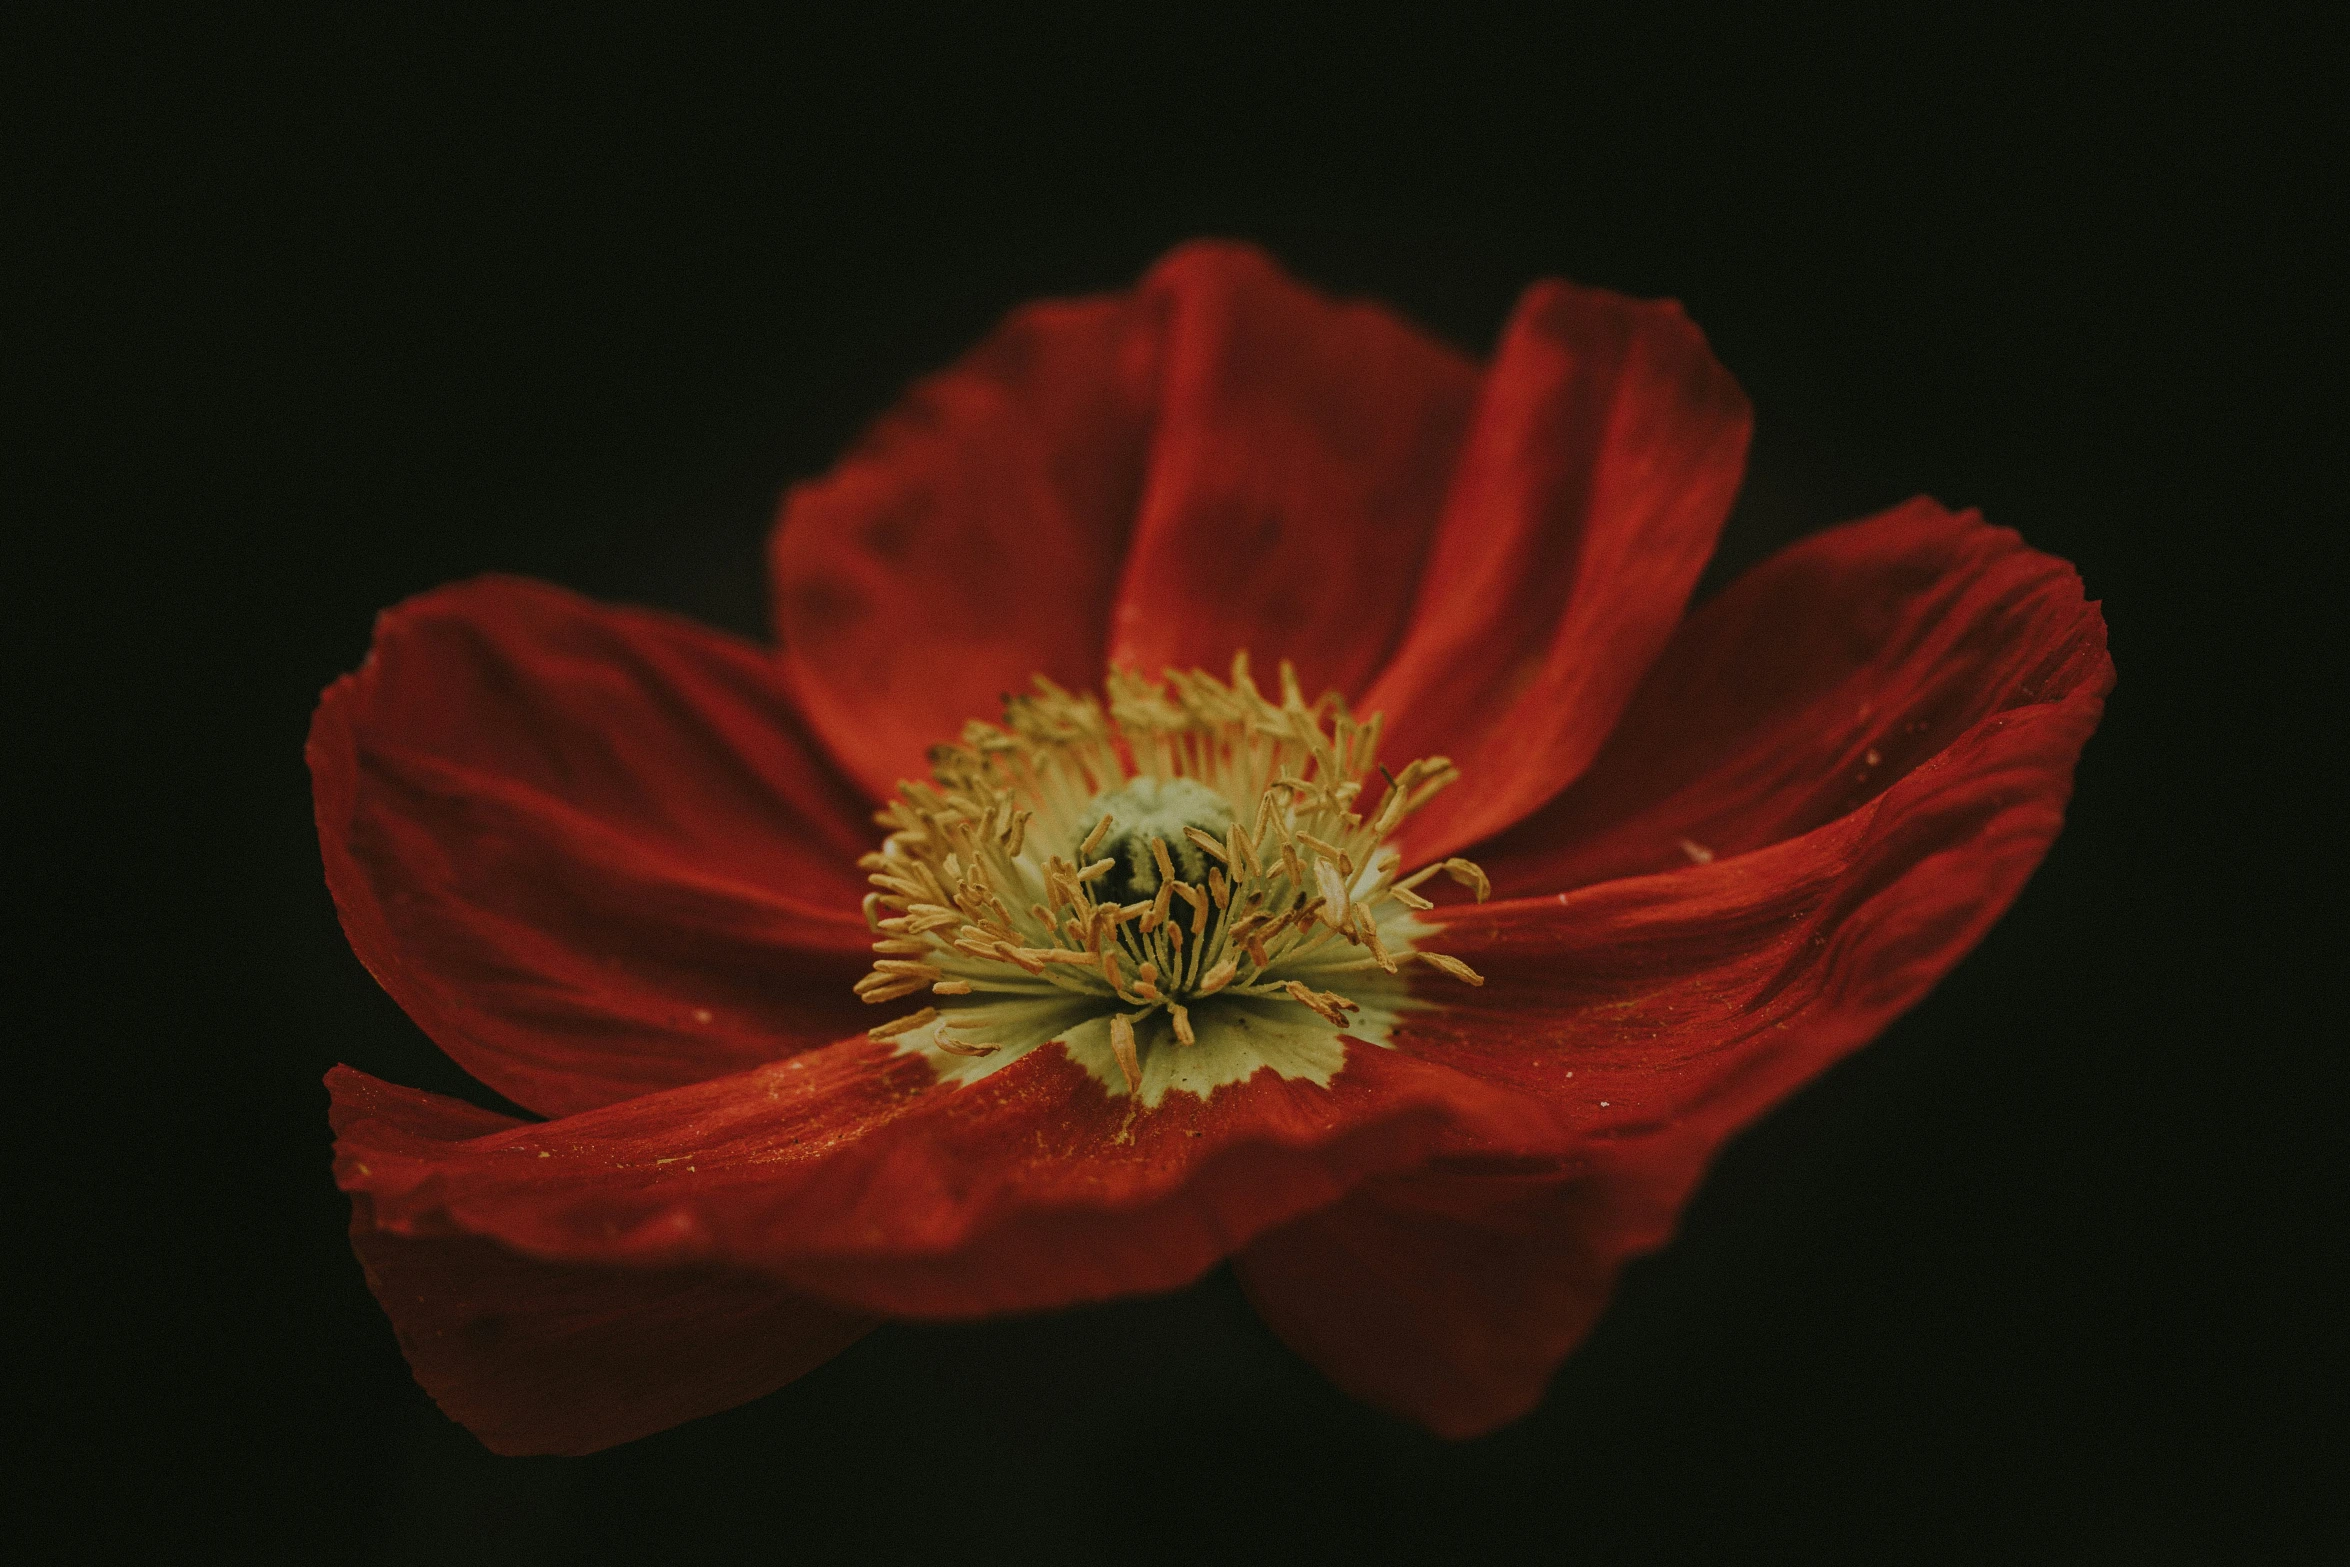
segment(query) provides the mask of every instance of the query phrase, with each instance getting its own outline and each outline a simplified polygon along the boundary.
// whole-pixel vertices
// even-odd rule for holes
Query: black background
[[[1452,15],[1363,15],[1274,30],[1178,16],[588,27],[572,15],[208,20],[19,12],[10,60],[17,374],[31,393],[10,548],[19,780],[17,1144],[30,1161],[19,1398],[62,1543],[170,1558],[219,1544],[306,1561],[826,1560],[844,1557],[1281,1558],[2302,1560],[2341,1548],[2339,1415],[2340,1003],[2301,989],[2341,948],[2328,743],[2342,710],[2318,588],[2339,579],[2331,276],[2317,223],[2341,164],[2319,140],[2338,77],[2299,25],[2146,7],[2081,18],[2051,8],[1921,27],[1855,11],[1732,25],[1698,14],[1475,31]],[[777,493],[1024,298],[1124,285],[1171,243],[1202,232],[1255,238],[1323,287],[1378,296],[1482,353],[1522,284],[1546,273],[1685,301],[1759,408],[1752,476],[1709,584],[1799,532],[1924,492],[1985,511],[2078,565],[2109,618],[2121,684],[2081,768],[2072,824],[2012,914],[1926,1004],[1728,1149],[1668,1253],[1641,1263],[1534,1417],[1482,1442],[1449,1446],[1349,1404],[1272,1341],[1222,1274],[1176,1296],[1032,1321],[882,1331],[777,1396],[586,1461],[492,1459],[416,1390],[344,1244],[318,1076],[332,1062],[479,1098],[351,959],[321,883],[299,746],[316,691],[362,656],[376,609],[441,582],[500,568],[761,631],[760,542]]]

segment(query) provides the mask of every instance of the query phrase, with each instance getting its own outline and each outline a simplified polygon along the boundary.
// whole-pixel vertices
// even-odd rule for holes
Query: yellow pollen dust
[[[1007,699],[1004,723],[970,722],[959,742],[931,750],[931,782],[906,782],[876,820],[889,831],[880,850],[860,860],[875,890],[863,903],[878,958],[855,990],[870,1004],[927,992],[955,1000],[932,1042],[949,1053],[983,1055],[995,1048],[955,1038],[954,1017],[993,994],[1035,996],[1042,986],[1096,1000],[1110,1017],[1113,1051],[1131,1090],[1139,1081],[1133,1024],[1163,1008],[1178,1046],[1195,1043],[1193,1008],[1218,995],[1288,998],[1342,1029],[1358,1003],[1295,976],[1307,966],[1317,979],[1422,961],[1472,986],[1484,981],[1459,959],[1413,947],[1380,926],[1383,917],[1432,906],[1412,889],[1440,871],[1486,898],[1486,875],[1467,859],[1447,859],[1398,880],[1399,854],[1387,841],[1405,819],[1460,775],[1448,758],[1422,758],[1391,774],[1373,759],[1382,718],[1353,719],[1336,692],[1308,705],[1285,662],[1278,704],[1259,694],[1245,652],[1235,656],[1229,684],[1198,670],[1153,681],[1119,670],[1107,677],[1108,706],[1036,676],[1034,693]],[[887,1039],[942,1021],[928,1006],[868,1031]],[[1358,949],[1333,963],[1332,942]],[[1356,809],[1374,783],[1379,791],[1367,810]]]

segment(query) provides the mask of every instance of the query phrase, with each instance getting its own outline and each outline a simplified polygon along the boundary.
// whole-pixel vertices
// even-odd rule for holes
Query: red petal
[[[1646,1221],[1660,1243],[1672,1216],[1623,1211],[1619,1192],[1590,1174],[1442,1167],[1371,1181],[1338,1203],[1261,1238],[1236,1260],[1235,1270],[1253,1303],[1279,1337],[1353,1396],[1455,1439],[1479,1435],[1526,1414],[1539,1402],[1551,1373],[1596,1321],[1609,1296],[1622,1242]]]
[[[1989,715],[2109,682],[2102,626],[2069,564],[2026,548],[2015,534],[1920,499],[1880,516],[1803,539],[1755,569],[1688,619],[1642,685],[1590,772],[1560,797],[1478,853],[1503,895],[1544,892],[1684,866],[1695,856],[1731,857],[1808,831],[1857,808]]]
[[[840,764],[878,798],[903,777],[924,775],[927,748],[959,734],[967,720],[999,714],[1003,692],[1024,690],[1037,672],[1077,689],[1099,687],[1113,586],[1140,493],[1154,396],[1158,330],[1153,303],[1131,296],[1035,304],[1018,311],[956,366],[921,383],[830,474],[789,494],[770,548],[776,616],[788,677],[804,711]]]
[[[1193,244],[1161,261],[1140,291],[1166,315],[1165,344],[1149,470],[1112,628],[1110,661],[1154,674],[1167,667],[1224,670],[1236,649],[1249,649],[1267,671],[1281,656],[1294,659],[1309,690],[1363,691],[1399,640],[1476,389],[1477,370],[1466,358],[1374,304],[1332,302],[1288,278],[1259,250],[1236,244]]]
[[[1859,810],[1786,843],[1676,873],[1609,882],[1549,898],[1440,911],[1447,925],[1429,944],[1467,959],[1488,981],[1437,1010],[1407,1014],[1397,1040],[1404,1053],[1545,1098],[1581,1136],[1581,1157],[1502,1168],[1451,1167],[1379,1183],[1258,1243],[1243,1272],[1275,1330],[1350,1391],[1455,1436],[1485,1431],[1533,1406],[1550,1371],[1595,1317],[1622,1258],[1660,1244],[1717,1146],[1785,1094],[1875,1034],[1964,954],[2013,898],[2058,831],[2076,757],[2097,720],[2110,673],[2093,613],[2092,638],[2042,700],[1992,713]]]
[[[329,1077],[340,1104],[337,1179],[372,1199],[375,1223],[400,1235],[472,1234],[549,1261],[673,1268],[700,1265],[752,1270],[839,1306],[895,1316],[958,1317],[1047,1308],[1181,1286],[1266,1229],[1331,1202],[1364,1178],[1448,1152],[1559,1148],[1555,1118],[1532,1101],[1384,1049],[1356,1044],[1328,1089],[1262,1072],[1203,1101],[1181,1093],[1135,1115],[1052,1044],[964,1087],[938,1089],[923,1057],[851,1040],[737,1077],[681,1088],[561,1120],[466,1138],[412,1113],[405,1099],[347,1070]]]
[[[427,594],[383,615],[368,663],[324,694],[308,744],[325,873],[355,950],[406,1011],[463,1067],[521,1105],[559,1114],[734,1070],[836,1037],[863,1022],[848,990],[869,958],[853,861],[868,839],[858,800],[813,751],[789,713],[770,660],[754,647],[664,615],[599,607],[544,585],[492,578]]]
[[[1310,685],[1361,689],[1397,643],[1473,394],[1477,372],[1467,360],[1373,304],[1333,304],[1290,280],[1249,246],[1200,243],[1173,252],[1132,294],[1024,308],[957,366],[925,382],[831,474],[789,496],[773,545],[778,620],[793,686],[835,756],[876,795],[920,769],[926,750],[1041,672],[1070,687],[1098,687],[1106,657],[1149,671],[1196,664],[1222,670],[1236,650],[1296,659]]]
[[[1397,1038],[1407,1052],[1545,1096],[1585,1130],[1616,1140],[1708,1117],[1726,1132],[1866,1038],[1928,990],[2005,909],[2059,830],[2074,763],[2100,712],[2105,679],[2095,678],[2057,700],[1995,713],[1858,811],[1784,844],[1670,874],[1613,881],[1546,898],[1441,909],[1427,917],[1446,922],[1428,945],[1459,955],[1488,977],[1483,989],[1448,995],[1442,1009],[1406,1014]]]
[[[475,1236],[399,1236],[375,1225],[371,1197],[355,1198],[351,1239],[374,1295],[386,1310],[417,1379],[444,1410],[501,1455],[580,1454],[598,1450],[760,1397],[820,1364],[869,1330],[873,1320],[841,1313],[751,1276],[703,1270],[637,1272],[535,1261]],[[443,1099],[365,1083],[359,1094],[399,1098],[409,1119],[458,1138],[488,1135],[519,1123]]]
[[[1406,639],[1362,704],[1390,717],[1385,751],[1395,756],[1451,755],[1469,780],[1438,798],[1403,833],[1406,860],[1429,860],[1510,825],[1572,782],[1600,747],[1642,674],[1670,636],[1725,517],[1742,471],[1751,420],[1745,398],[1679,308],[1549,281],[1528,290],[1507,330],[1475,411]]]

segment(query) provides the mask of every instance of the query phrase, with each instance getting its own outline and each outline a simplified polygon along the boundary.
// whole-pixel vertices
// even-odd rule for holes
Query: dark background
[[[12,430],[15,771],[36,797],[17,818],[16,1143],[27,1158],[18,1398],[61,1543],[167,1560],[218,1544],[303,1561],[831,1560],[843,1557],[1280,1558],[2307,1560],[2342,1549],[2339,1302],[2342,1004],[2306,985],[2340,960],[2337,802],[2324,757],[2343,710],[2322,588],[2340,581],[2334,293],[2317,220],[2342,165],[2322,138],[2339,74],[2290,16],[2042,9],[1924,28],[1855,11],[1732,26],[1698,15],[1474,32],[1443,11],[1267,30],[1188,16],[590,28],[572,17],[165,21],[135,14],[17,12],[9,59],[14,367],[35,407]],[[582,1461],[492,1459],[416,1390],[344,1244],[318,1075],[333,1062],[477,1098],[351,959],[321,883],[299,747],[315,692],[361,657],[378,607],[492,568],[761,630],[760,542],[777,493],[1024,298],[1125,285],[1169,244],[1202,232],[1257,239],[1321,286],[1378,296],[1482,353],[1522,284],[1546,273],[1685,301],[1759,408],[1758,447],[1724,562],[1921,491],[1974,506],[2077,564],[2108,615],[2121,685],[2082,765],[2072,824],[2012,914],[1927,1003],[1728,1149],[1670,1251],[1640,1264],[1534,1417],[1482,1442],[1448,1446],[1348,1403],[1272,1341],[1222,1274],[1176,1296],[1032,1321],[884,1331],[754,1406]]]

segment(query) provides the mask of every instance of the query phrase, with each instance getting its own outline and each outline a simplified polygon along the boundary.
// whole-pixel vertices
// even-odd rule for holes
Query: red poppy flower
[[[1917,1000],[2002,911],[2057,834],[2074,764],[2112,679],[2100,617],[2066,564],[1924,499],[1800,542],[1683,617],[1742,471],[1748,406],[1680,309],[1552,282],[1530,288],[1482,369],[1376,306],[1323,299],[1240,246],[1180,249],[1128,294],[1029,306],[881,422],[833,473],[789,495],[771,549],[779,654],[670,617],[502,578],[432,592],[383,616],[367,664],[326,692],[308,744],[328,883],[360,958],[451,1057],[545,1121],[522,1122],[338,1068],[328,1079],[356,1249],[422,1384],[499,1452],[586,1452],[750,1399],[815,1366],[882,1318],[961,1319],[1177,1288],[1228,1258],[1273,1330],[1350,1393],[1459,1437],[1520,1416],[1599,1311],[1622,1260],[1657,1245],[1722,1140]]]

